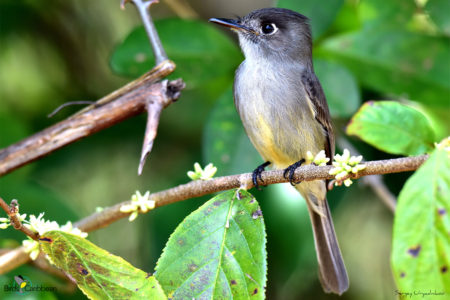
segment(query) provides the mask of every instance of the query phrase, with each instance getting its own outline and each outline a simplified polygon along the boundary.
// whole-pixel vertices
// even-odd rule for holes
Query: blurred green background
[[[159,191],[189,181],[186,173],[196,161],[206,164],[212,161],[219,169],[218,175],[249,172],[262,162],[245,135],[233,105],[231,89],[234,71],[243,59],[234,36],[229,32],[205,21],[211,17],[231,17],[245,14],[257,8],[276,5],[293,9],[310,17],[315,44],[314,53],[316,72],[324,88],[339,137],[351,142],[368,160],[392,157],[343,134],[347,121],[364,101],[393,99],[414,106],[426,114],[437,133],[437,141],[449,134],[450,86],[450,2],[445,0],[393,0],[357,0],[297,1],[292,0],[266,1],[237,1],[163,0],[151,10],[168,56],[179,65],[172,78],[181,77],[188,84],[179,101],[164,110],[156,141],[142,176],[137,176],[137,168],[145,125],[145,115],[133,118],[53,153],[47,157],[0,178],[0,196],[6,200],[19,199],[22,214],[45,212],[45,217],[63,223],[69,220],[75,221],[94,212],[97,206],[104,207],[128,199],[135,190]],[[150,48],[135,8],[128,4],[125,11],[119,10],[119,1],[55,0],[44,3],[28,0],[1,0],[0,5],[0,148],[6,147],[74,113],[78,107],[68,107],[51,119],[45,116],[63,102],[78,100],[96,100],[152,68],[153,64]],[[350,289],[340,299],[395,299],[395,288],[389,262],[393,215],[367,186],[358,182],[349,188],[336,188],[328,194],[336,229],[350,278]],[[262,207],[268,235],[268,299],[332,299],[338,296],[323,294],[317,275],[317,266],[309,221],[304,201],[286,185],[277,185],[253,192]],[[101,247],[124,258],[139,268],[151,273],[170,234],[181,221],[210,196],[165,206],[140,217],[132,224],[123,219],[107,228],[89,234],[89,239]],[[83,299],[81,292],[65,293],[61,282],[28,265],[0,277],[1,285],[10,283],[17,274],[27,275],[32,282],[59,286],[61,292],[28,295],[38,299]],[[12,230],[0,231],[1,247],[15,247],[23,238],[23,234]],[[385,175],[384,180],[392,193],[397,194],[410,174]],[[14,295],[0,292],[1,299],[14,299]]]

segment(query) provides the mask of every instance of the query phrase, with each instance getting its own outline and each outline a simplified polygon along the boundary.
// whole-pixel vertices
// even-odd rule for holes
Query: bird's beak
[[[248,27],[242,25],[238,23],[238,21],[233,19],[217,18],[210,18],[209,21],[229,28],[235,31],[244,31],[258,35],[258,33],[252,29]]]

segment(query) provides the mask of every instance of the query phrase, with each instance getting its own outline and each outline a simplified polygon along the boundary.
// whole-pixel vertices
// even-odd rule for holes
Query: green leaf
[[[217,101],[209,116],[204,128],[203,147],[204,161],[207,163],[212,162],[218,169],[218,175],[227,175],[236,173],[249,172],[262,163],[262,159],[255,149],[244,131],[243,126],[234,105],[231,86]]]
[[[383,93],[399,95],[405,98],[436,106],[447,107],[450,93],[450,67],[450,44],[446,38],[421,35],[401,30],[383,30],[376,29],[341,35],[325,40],[319,50],[321,54],[337,60],[347,66],[365,86]]]
[[[155,277],[141,270],[137,269],[120,257],[113,255],[82,238],[71,234],[59,231],[50,231],[40,238],[41,249],[48,255],[55,265],[71,276],[76,282],[79,288],[91,299],[167,299]]]
[[[358,16],[361,20],[365,28],[375,28],[379,30],[382,27],[390,27],[394,28],[403,27],[411,20],[416,10],[415,2],[410,0],[392,0],[388,1],[382,0],[365,0],[359,2],[358,9]]]
[[[446,0],[428,0],[425,7],[426,10],[429,14],[431,18],[437,26],[441,32],[450,37],[450,20],[449,16],[450,8],[450,1]]]
[[[433,292],[450,294],[450,278],[449,274],[450,264],[450,217],[450,159],[448,151],[436,149],[424,164],[406,183],[400,194],[395,216],[393,232],[393,245],[391,261],[395,279],[400,291],[410,291]]]
[[[264,299],[267,266],[266,261],[266,239],[264,223],[261,211],[257,202],[248,192],[241,190],[231,190],[220,194],[210,200],[186,218],[177,228],[170,238],[157,265],[155,275],[170,299]]]
[[[215,27],[201,21],[180,19],[164,19],[155,22],[160,38],[169,58],[177,64],[177,68],[173,76],[181,77],[186,81],[188,90],[200,86],[206,86],[211,80],[223,80],[222,77],[227,76],[232,77],[235,69],[242,60],[242,56],[236,44],[221,31]],[[124,76],[136,77],[150,70],[155,63],[147,35],[143,27],[138,27],[117,48],[112,55],[111,62],[112,69],[117,73]]]
[[[330,61],[320,60],[314,60],[314,68],[324,90],[330,110],[331,115],[335,117],[350,117],[359,107],[361,101],[358,86],[354,77],[351,72],[349,72],[347,68],[339,64]]]
[[[312,34],[315,39],[319,38],[330,26],[332,24],[344,2],[343,0],[329,0],[322,4],[324,5],[317,5],[317,1],[311,0],[305,0],[301,1],[295,0],[278,0],[277,7],[290,9],[298,12],[306,16],[310,19]]]
[[[432,150],[434,146],[434,134],[428,121],[424,115],[418,111],[408,106],[392,101],[370,101],[365,103],[353,117],[347,127],[346,133],[350,135],[355,135],[366,142],[383,151],[394,154],[413,155],[421,154]]]

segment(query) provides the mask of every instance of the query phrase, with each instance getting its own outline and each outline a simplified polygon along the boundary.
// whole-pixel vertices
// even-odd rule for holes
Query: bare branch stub
[[[29,229],[28,227],[24,226],[18,216],[19,210],[19,205],[17,200],[12,200],[10,205],[8,206],[4,200],[0,197],[0,206],[7,214],[10,220],[11,225],[15,228],[14,229],[18,230],[22,232],[34,240],[36,240],[39,238],[39,234]]]
[[[153,70],[118,90],[99,100],[96,103],[85,108],[71,117],[6,148],[0,150],[0,176],[8,173],[22,166],[40,158],[60,148],[97,132],[143,112],[146,108],[147,99],[155,99],[155,97],[161,97],[163,102],[167,105],[173,102],[180,95],[179,90],[185,86],[178,81],[171,81],[166,85],[161,82],[157,82],[172,72],[175,68],[175,64],[167,60],[153,69]]]
[[[147,121],[143,145],[138,170],[138,174],[141,175],[146,159],[148,155],[151,151],[153,146],[154,139],[156,138],[160,117],[162,110],[170,104],[172,100],[170,99],[176,99],[180,96],[180,92],[185,86],[184,82],[180,80],[176,81],[173,81],[171,85],[164,88],[167,90],[166,97],[154,97],[148,96],[146,103],[147,117]]]

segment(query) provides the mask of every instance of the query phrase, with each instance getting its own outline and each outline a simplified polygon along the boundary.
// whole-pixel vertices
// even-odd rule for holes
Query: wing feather
[[[323,90],[319,81],[315,74],[312,70],[307,69],[303,72],[301,80],[304,87],[308,95],[310,101],[315,112],[315,116],[316,120],[320,123],[324,130],[326,134],[326,141],[324,147],[327,157],[333,158],[334,154],[335,142],[332,124],[328,106]],[[332,159],[330,159],[331,164]]]

